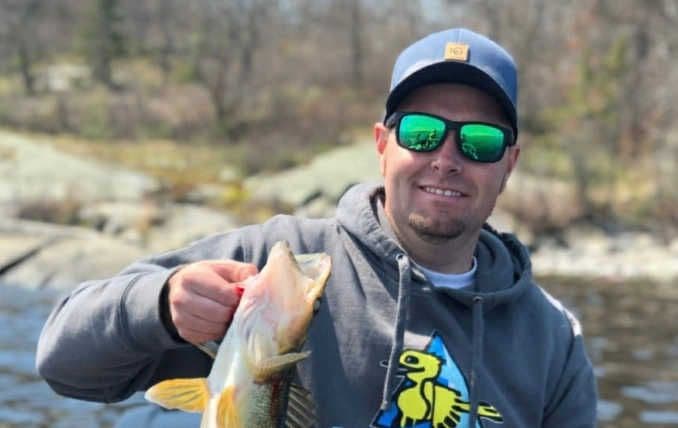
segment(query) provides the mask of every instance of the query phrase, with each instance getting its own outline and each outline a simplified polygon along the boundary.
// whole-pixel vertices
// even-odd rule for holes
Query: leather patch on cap
[[[461,43],[448,42],[445,47],[445,53],[444,58],[447,60],[464,61],[468,61],[469,51],[469,45]]]

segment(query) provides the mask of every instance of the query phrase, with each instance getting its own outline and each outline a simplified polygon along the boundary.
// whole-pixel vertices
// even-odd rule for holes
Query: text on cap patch
[[[469,45],[461,43],[448,42],[445,47],[445,54],[444,56],[446,60],[464,61],[468,61]]]

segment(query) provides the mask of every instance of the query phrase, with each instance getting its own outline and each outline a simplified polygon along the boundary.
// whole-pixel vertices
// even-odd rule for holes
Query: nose
[[[433,158],[431,162],[432,167],[438,174],[445,175],[457,174],[462,171],[463,161],[456,145],[455,137],[451,133],[446,138],[442,146],[433,152],[432,151]]]

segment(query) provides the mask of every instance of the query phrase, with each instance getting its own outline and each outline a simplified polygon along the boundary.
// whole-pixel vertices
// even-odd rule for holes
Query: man
[[[335,218],[310,220],[280,215],[264,223],[207,238],[186,248],[139,261],[111,279],[84,283],[51,314],[39,342],[37,369],[57,392],[73,397],[101,401],[118,401],[165,378],[206,376],[212,362],[192,345],[223,337],[239,299],[234,284],[262,268],[273,242],[287,240],[295,253],[327,252],[333,259],[333,272],[306,341],[312,356],[297,367],[299,382],[313,394],[321,427],[471,427],[486,426],[529,427],[592,427],[595,423],[596,392],[594,376],[576,320],[532,281],[528,253],[513,235],[499,234],[485,224],[521,153],[517,140],[517,75],[511,55],[489,39],[465,29],[453,29],[429,35],[408,47],[396,60],[384,121],[373,126],[384,186],[358,185],[341,198]]]

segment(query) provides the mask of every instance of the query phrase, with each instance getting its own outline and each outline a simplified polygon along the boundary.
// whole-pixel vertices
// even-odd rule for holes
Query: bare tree
[[[123,34],[121,24],[123,19],[118,0],[96,0],[90,18],[85,27],[85,41],[93,75],[96,79],[112,89],[119,89],[113,80],[112,65],[115,59],[123,54],[125,50]]]
[[[352,81],[354,89],[359,89],[363,82],[363,58],[364,54],[362,13],[361,0],[351,0],[351,23],[350,27],[351,37],[351,49]]]
[[[13,51],[21,78],[25,92],[30,95],[35,94],[35,78],[33,68],[33,63],[37,54],[37,42],[36,34],[37,20],[44,0],[30,0],[21,2],[8,1],[4,5],[3,22],[5,22],[2,33],[2,39],[9,43],[9,51]]]
[[[172,58],[176,51],[176,41],[175,30],[176,26],[171,25],[176,22],[175,18],[177,13],[177,8],[174,0],[162,0],[156,3],[156,13],[158,17],[161,37],[162,42],[159,48],[158,53],[159,64],[163,72],[163,83],[167,84],[168,78],[172,71]]]
[[[260,32],[270,16],[271,3],[263,0],[238,0],[233,2],[208,1],[203,9],[202,26],[196,51],[195,70],[197,79],[208,90],[214,109],[217,122],[220,128],[227,131],[237,124],[236,110],[245,97],[250,95],[254,59],[254,55],[261,46]]]

